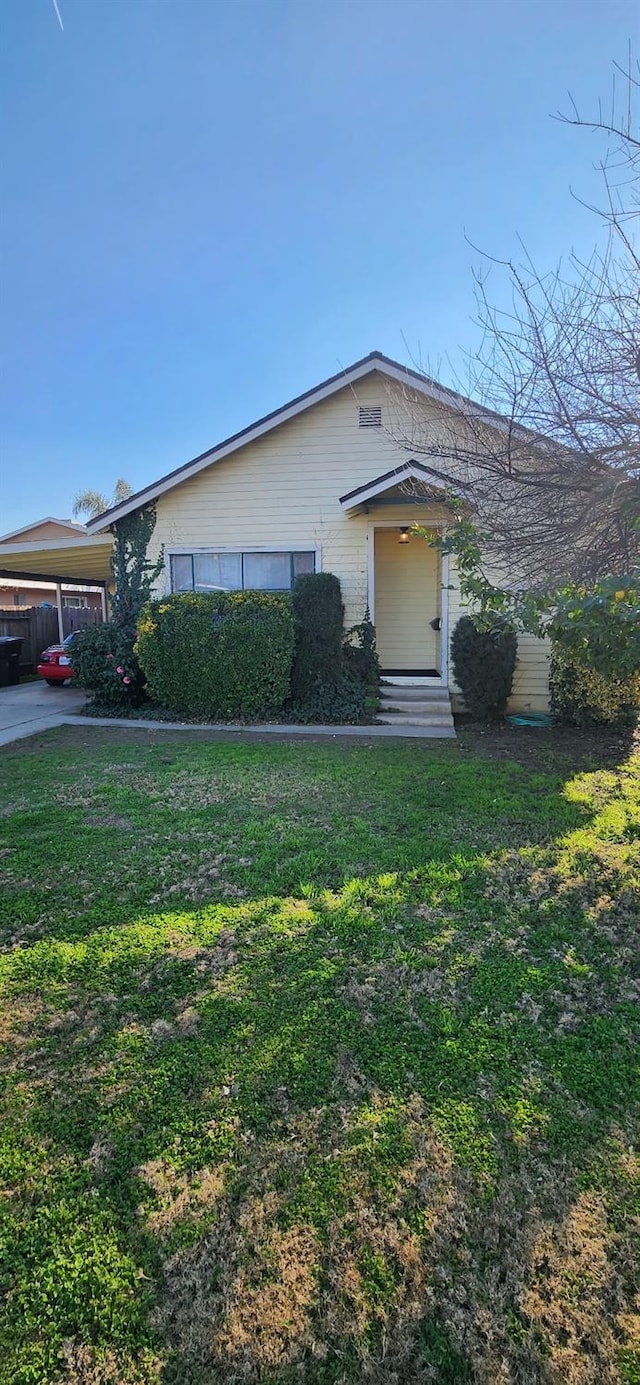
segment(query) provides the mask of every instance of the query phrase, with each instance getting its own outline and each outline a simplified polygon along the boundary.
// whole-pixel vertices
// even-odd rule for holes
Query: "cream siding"
[[[385,428],[359,428],[359,405],[381,404],[383,417],[391,418],[388,389],[381,377],[373,375],[323,401],[161,495],[157,502],[157,522],[153,540],[153,557],[163,543],[167,556],[173,551],[192,551],[197,548],[317,549],[321,568],[336,573],[341,580],[347,626],[361,620],[368,602],[369,528],[373,523],[391,521],[398,526],[412,522],[437,523],[446,518],[446,512],[434,505],[374,506],[368,514],[344,514],[338,498],[401,464],[410,457]],[[538,641],[523,642],[513,706],[545,706],[546,658]],[[450,592],[450,631],[455,623],[458,592]],[[433,412],[429,402],[420,398],[419,405],[426,415]]]

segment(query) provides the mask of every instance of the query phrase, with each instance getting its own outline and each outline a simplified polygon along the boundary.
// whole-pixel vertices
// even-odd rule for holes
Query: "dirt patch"
[[[515,728],[506,723],[493,727],[474,722],[461,714],[455,718],[459,747],[463,754],[480,753],[493,760],[510,760],[529,768],[551,769],[555,764],[570,765],[574,772],[583,768],[608,767],[615,769],[640,747],[640,730],[634,728],[612,729],[607,727],[577,728],[560,726],[541,729],[523,727]]]
[[[433,1264],[409,1218],[418,1207],[428,1208],[426,1238],[435,1247],[434,1229],[448,1216],[455,1200],[454,1177],[450,1157],[436,1139],[419,1126],[424,1114],[418,1103],[407,1112],[407,1130],[415,1145],[409,1163],[397,1171],[396,1192],[383,1204],[370,1181],[366,1157],[357,1155],[358,1144],[368,1132],[368,1116],[361,1128],[358,1115],[344,1107],[339,1124],[328,1130],[325,1110],[280,1121],[277,1135],[267,1147],[250,1156],[240,1171],[241,1195],[230,1193],[219,1204],[215,1227],[198,1246],[174,1254],[165,1265],[166,1293],[157,1322],[177,1342],[185,1380],[196,1367],[209,1379],[231,1385],[262,1380],[286,1368],[304,1372],[305,1366],[326,1358],[352,1360],[359,1374],[345,1374],[345,1379],[427,1381],[431,1376],[420,1366],[414,1331],[423,1315]],[[349,1204],[345,1219],[331,1215],[323,1233],[302,1216],[291,1214],[306,1180],[308,1165],[318,1159],[341,1166],[341,1181]],[[379,1350],[366,1346],[373,1339],[384,1340],[384,1369],[375,1365]],[[376,1293],[376,1275],[390,1288],[390,1301]],[[352,1077],[352,1066],[346,1053],[341,1064]],[[394,1374],[402,1362],[412,1374]]]
[[[167,940],[171,947],[170,953],[161,956],[149,966],[139,972],[139,989],[143,992],[152,992],[170,982],[172,971],[176,963],[183,963],[192,967],[195,980],[201,979],[209,982],[222,979],[227,972],[236,967],[238,960],[237,942],[235,934],[229,930],[223,930],[218,935],[215,943],[209,946],[185,942],[181,935],[173,936],[169,934]],[[189,1021],[184,1018],[187,1012],[182,1009],[183,1025]]]
[[[639,1344],[640,1317],[635,1326],[630,1316],[624,1323],[616,1322],[624,1301],[619,1274],[610,1256],[615,1238],[608,1227],[604,1202],[596,1193],[583,1193],[570,1207],[560,1223],[545,1222],[535,1236],[530,1253],[528,1271],[529,1282],[521,1295],[520,1306],[526,1320],[542,1334],[548,1346],[550,1367],[566,1385],[608,1385],[621,1380],[615,1362],[621,1336],[634,1336]]]
[[[199,1243],[176,1253],[165,1263],[165,1294],[156,1321],[175,1346],[183,1380],[198,1372],[213,1384],[248,1385],[290,1371],[315,1379],[318,1361],[342,1362],[341,1380],[420,1385],[442,1379],[498,1385],[619,1385],[618,1352],[631,1349],[639,1329],[619,1267],[632,1252],[609,1227],[603,1198],[594,1193],[576,1193],[562,1169],[534,1161],[498,1182],[491,1193],[457,1168],[419,1099],[409,1101],[403,1114],[407,1159],[390,1165],[383,1189],[372,1177],[371,1154],[365,1136],[379,1119],[381,1135],[388,1108],[370,1097],[367,1106],[334,1108],[329,1124],[326,1110],[280,1120],[270,1144],[247,1153],[227,1191],[215,1184],[216,1222]],[[164,1228],[200,1195],[183,1180],[151,1168],[147,1171],[162,1202],[155,1225]],[[302,1210],[310,1169],[330,1168],[336,1206],[322,1226]],[[427,1347],[433,1330],[448,1373],[439,1375]],[[352,1068],[347,1053],[341,1060],[349,1083]]]
[[[86,818],[88,825],[103,828],[110,828],[128,831],[133,830],[134,825],[130,819],[124,816],[117,814],[107,814],[101,815],[95,814],[91,814]]]
[[[221,1198],[225,1181],[223,1171],[206,1168],[191,1176],[178,1172],[167,1159],[158,1159],[141,1166],[137,1175],[155,1193],[156,1207],[147,1213],[140,1209],[148,1230],[162,1238],[178,1224],[186,1220],[199,1221],[205,1213],[210,1211]]]
[[[154,1385],[161,1380],[161,1362],[149,1355],[143,1364],[109,1350],[101,1352],[92,1347],[69,1340],[63,1344],[62,1355],[64,1370],[57,1376],[55,1385]]]
[[[12,997],[10,1005],[6,1003],[0,1004],[0,1052],[3,1056],[1,1070],[8,1072],[21,1068],[38,1039],[44,1008],[42,998],[35,993]]]

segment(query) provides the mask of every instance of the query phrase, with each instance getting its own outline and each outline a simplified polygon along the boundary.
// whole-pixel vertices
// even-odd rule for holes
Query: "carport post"
[[[100,590],[101,597],[102,617],[104,622],[108,620],[107,612],[106,590],[102,586]]]
[[[59,640],[61,644],[64,639],[63,617],[61,584],[56,582],[56,598],[57,608],[58,628]]]

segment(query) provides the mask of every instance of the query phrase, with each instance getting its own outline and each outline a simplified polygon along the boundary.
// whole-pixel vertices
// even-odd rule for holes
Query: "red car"
[[[70,647],[76,632],[72,632],[62,643],[53,644],[41,653],[39,662],[37,666],[37,674],[44,679],[51,686],[62,686],[65,681],[73,677],[74,673],[70,656]]]

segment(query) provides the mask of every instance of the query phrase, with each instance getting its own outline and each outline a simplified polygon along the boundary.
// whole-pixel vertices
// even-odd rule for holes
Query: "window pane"
[[[171,556],[171,586],[173,592],[178,593],[193,590],[193,575],[192,556],[189,554]]]
[[[200,553],[194,555],[194,582],[195,590],[202,592],[220,590],[233,590],[242,588],[242,559],[240,553]]]
[[[244,553],[244,589],[271,590],[289,590],[291,585],[291,555],[287,553]]]
[[[293,554],[293,566],[294,578],[302,574],[311,573],[315,572],[315,552],[300,552]]]

